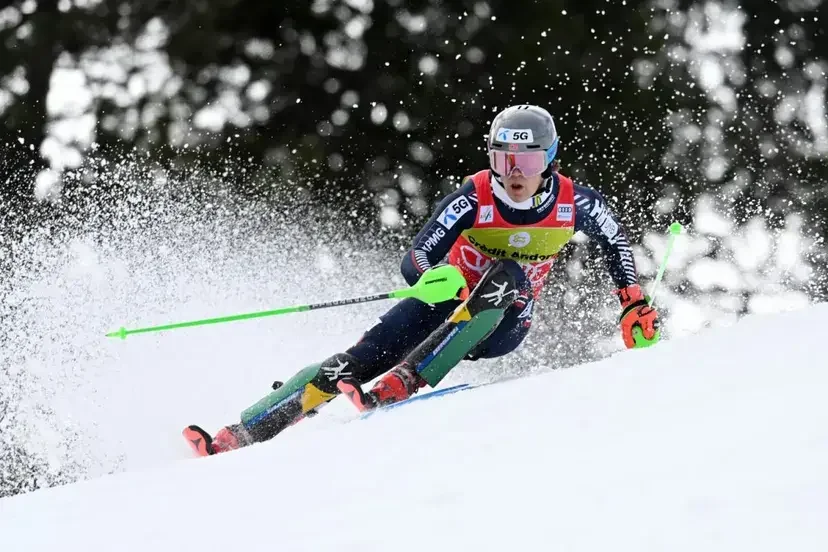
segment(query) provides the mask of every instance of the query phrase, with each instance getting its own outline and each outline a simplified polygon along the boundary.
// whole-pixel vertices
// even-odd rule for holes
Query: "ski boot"
[[[199,426],[195,425],[191,425],[184,429],[183,434],[197,456],[207,456],[225,452],[237,449],[252,443],[252,439],[241,424],[235,424],[223,428],[213,437]]]
[[[337,383],[337,387],[356,407],[361,412],[370,410],[407,399],[417,392],[421,388],[427,384],[414,370],[408,363],[402,362],[379,379],[369,392],[364,392],[359,382],[352,378],[344,378]]]

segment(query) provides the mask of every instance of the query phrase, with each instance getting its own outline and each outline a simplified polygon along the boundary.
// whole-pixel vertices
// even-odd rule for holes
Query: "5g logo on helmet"
[[[498,141],[512,143],[532,143],[534,140],[532,129],[516,129],[500,128],[496,135]]]

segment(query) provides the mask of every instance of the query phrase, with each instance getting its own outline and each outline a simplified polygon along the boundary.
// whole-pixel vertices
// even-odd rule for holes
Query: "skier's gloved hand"
[[[623,340],[627,348],[639,348],[648,347],[657,343],[660,338],[660,323],[657,311],[650,306],[639,285],[635,284],[616,291],[621,301],[622,311],[620,322]]]
[[[470,289],[467,285],[466,287],[460,288],[457,293],[456,298],[462,300],[460,301],[465,301],[468,297],[470,293]],[[425,275],[427,272],[436,268],[444,266],[450,263],[442,262],[435,265],[427,270],[423,274]]]

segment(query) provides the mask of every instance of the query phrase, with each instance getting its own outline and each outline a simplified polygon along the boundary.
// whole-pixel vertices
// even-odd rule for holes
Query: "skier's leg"
[[[385,372],[398,363],[413,349],[424,340],[461,304],[461,300],[452,300],[433,305],[426,304],[416,299],[404,299],[396,305],[380,318],[380,322],[365,332],[359,341],[346,351],[360,359],[366,368],[361,378],[357,378],[360,383],[366,383]]]
[[[516,302],[506,311],[502,320],[495,330],[468,353],[465,360],[476,360],[482,358],[494,358],[505,355],[515,350],[523,341],[530,331],[534,301],[531,297],[526,297],[522,301]]]
[[[307,416],[311,416],[339,393],[337,382],[346,377],[360,383],[367,383],[401,360],[403,356],[431,333],[460,302],[454,300],[432,306],[411,298],[399,302],[380,318],[380,322],[368,330],[354,346],[319,363],[313,364],[303,369],[286,382],[275,382],[273,391],[241,413],[241,423],[225,427],[217,433],[212,442],[216,452],[231,450],[252,443],[270,439],[286,428]]]
[[[518,297],[520,288],[525,287],[525,274],[518,263],[507,260],[495,263],[465,301],[455,309],[448,319],[407,355],[403,361],[379,380],[369,392],[363,392],[358,381],[345,379],[337,385],[361,411],[406,399],[427,383],[433,387],[457,364],[479,344],[495,333],[505,313]]]

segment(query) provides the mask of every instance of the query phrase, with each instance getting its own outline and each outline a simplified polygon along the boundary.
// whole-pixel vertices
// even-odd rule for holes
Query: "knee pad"
[[[527,281],[526,273],[522,265],[510,259],[502,259],[497,261],[496,265],[501,264],[501,270],[505,271],[514,278],[515,284],[518,289],[523,288]]]
[[[506,309],[517,299],[519,292],[519,284],[525,277],[523,270],[518,263],[510,260],[499,260],[490,267],[472,293],[470,300],[480,303],[481,308],[491,308]]]
[[[318,371],[312,382],[318,389],[324,392],[338,394],[337,384],[339,380],[345,377],[355,378],[362,382],[362,376],[365,369],[362,362],[353,355],[348,353],[336,353],[321,363]]]

